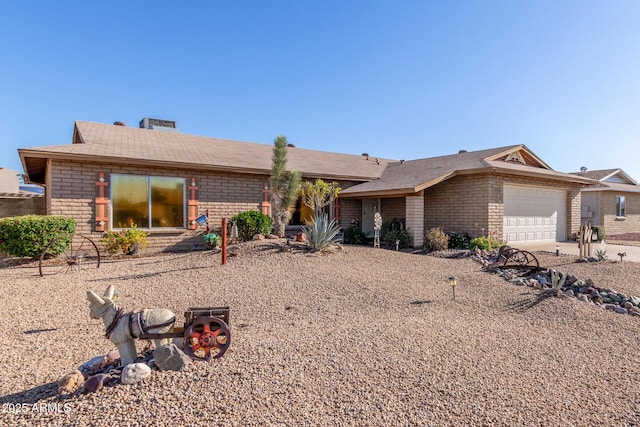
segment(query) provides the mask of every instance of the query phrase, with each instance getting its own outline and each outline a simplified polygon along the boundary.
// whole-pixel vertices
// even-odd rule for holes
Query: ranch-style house
[[[78,221],[77,233],[98,239],[105,230],[127,227],[132,223],[151,232],[148,251],[190,250],[199,244],[202,231],[196,219],[207,211],[211,227],[220,227],[221,219],[251,209],[270,212],[268,180],[271,168],[272,145],[234,141],[186,134],[176,129],[175,122],[144,118],[137,129],[120,123],[107,124],[79,121],[75,123],[71,144],[18,149],[27,181],[45,187],[45,213],[70,216]],[[422,247],[424,229],[439,226],[450,232],[466,232],[472,237],[490,233],[513,244],[525,241],[562,241],[575,237],[581,222],[581,190],[596,182],[590,178],[555,171],[523,144],[414,160],[389,160],[366,154],[354,155],[310,150],[290,145],[288,149],[288,168],[301,171],[304,180],[320,179],[338,182],[344,190],[329,211],[344,229],[357,219],[367,234],[372,234],[374,213],[379,211],[384,221],[395,219],[406,225],[414,247]],[[309,213],[300,205],[292,222],[302,224]]]

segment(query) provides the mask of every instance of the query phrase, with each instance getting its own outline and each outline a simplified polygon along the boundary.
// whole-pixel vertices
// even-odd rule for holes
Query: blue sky
[[[570,173],[585,165],[588,169],[622,168],[636,180],[640,179],[640,1],[347,1],[206,1],[73,2],[32,1],[3,3],[0,21],[0,166],[22,171],[17,148],[70,143],[74,120],[110,123],[119,120],[135,127],[144,116],[172,120],[186,133],[270,144],[276,135],[285,134],[297,147],[399,159],[413,159],[523,143],[556,170]]]

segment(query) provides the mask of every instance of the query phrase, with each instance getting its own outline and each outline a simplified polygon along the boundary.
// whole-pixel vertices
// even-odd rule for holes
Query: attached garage
[[[543,241],[566,241],[567,203],[567,195],[565,190],[561,190],[537,187],[505,185],[503,190],[504,218],[503,222],[504,226],[503,235],[510,245],[520,242]]]

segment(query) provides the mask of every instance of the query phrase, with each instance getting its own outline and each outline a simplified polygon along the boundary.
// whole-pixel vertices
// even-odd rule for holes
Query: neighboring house
[[[272,145],[223,140],[180,133],[173,122],[144,119],[140,128],[76,121],[72,144],[18,149],[29,182],[45,185],[46,213],[72,216],[78,221],[78,233],[99,237],[103,231],[128,226],[132,223],[151,232],[149,250],[168,250],[189,249],[200,243],[197,217],[208,211],[211,225],[219,227],[223,218],[252,208],[269,213],[267,181],[271,170]],[[355,219],[360,221],[365,231],[371,232],[374,212],[379,210],[384,220],[399,219],[405,223],[416,248],[422,245],[424,228],[442,226],[448,231],[467,232],[472,236],[493,233],[514,243],[533,240],[565,240],[576,235],[580,224],[580,188],[594,182],[587,178],[556,172],[522,144],[501,148],[412,161],[389,161],[364,154],[360,156],[308,150],[292,146],[288,147],[288,168],[301,170],[304,179],[336,180],[344,190],[329,211],[342,227],[347,227]],[[301,223],[304,216],[300,209],[294,217]]]
[[[594,179],[600,184],[582,189],[581,215],[583,223],[591,222],[592,225],[604,227],[606,235],[615,235],[629,233],[640,233],[640,185],[621,169],[594,170],[589,172],[584,166],[579,173],[574,171],[573,175]]]
[[[44,214],[44,197],[41,187],[20,185],[19,180],[20,174],[16,171],[11,170],[4,168],[0,168],[0,217],[18,216],[30,214]]]

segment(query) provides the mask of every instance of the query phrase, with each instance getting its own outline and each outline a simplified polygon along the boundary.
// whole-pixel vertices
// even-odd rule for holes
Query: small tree
[[[301,180],[301,173],[296,170],[286,171],[287,153],[287,140],[286,136],[280,135],[274,141],[274,146],[272,160],[272,170],[270,180],[270,185],[272,209],[272,217],[274,225],[274,232],[280,237],[285,237],[285,227],[289,222],[296,202]]]
[[[318,217],[323,208],[333,202],[338,196],[341,190],[337,182],[329,183],[317,178],[314,183],[306,181],[302,183],[300,192],[303,203],[314,211],[314,219]]]

